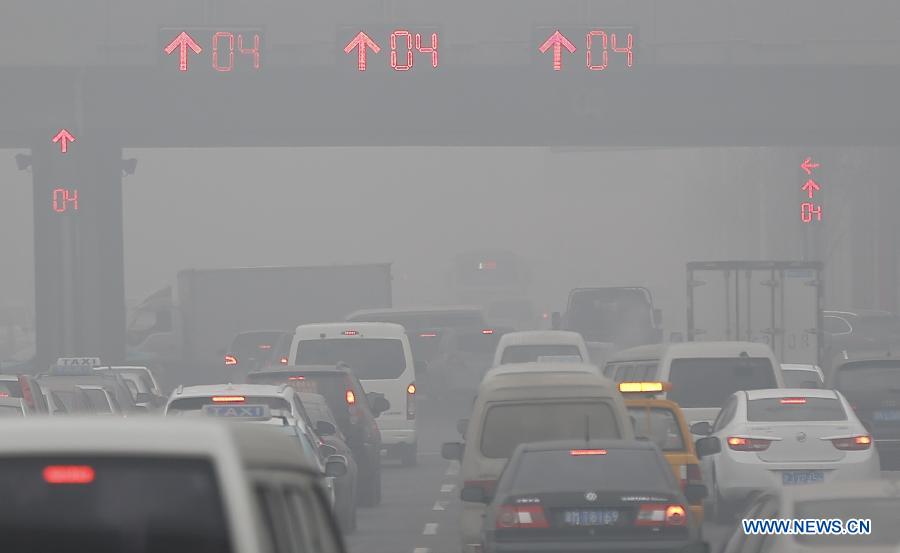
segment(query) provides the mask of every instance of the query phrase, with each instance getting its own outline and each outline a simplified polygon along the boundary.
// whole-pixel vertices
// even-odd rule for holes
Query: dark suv
[[[324,397],[342,433],[346,438],[359,470],[358,500],[361,506],[375,506],[381,501],[381,467],[380,462],[381,436],[375,418],[391,407],[382,394],[366,394],[360,382],[347,366],[317,366],[292,366],[266,369],[249,374],[246,382],[256,384],[279,384],[286,383],[298,391],[318,394]]]

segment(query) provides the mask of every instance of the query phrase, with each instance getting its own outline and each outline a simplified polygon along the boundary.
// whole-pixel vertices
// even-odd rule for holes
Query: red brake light
[[[246,401],[244,396],[215,396],[211,398],[214,403],[238,403]]]
[[[420,337],[437,337],[437,333],[435,332],[424,332],[419,334]]]
[[[550,528],[545,515],[542,505],[504,505],[499,509],[495,524],[496,528],[500,529],[519,528]]]
[[[238,364],[238,361],[236,357],[231,355],[225,355],[224,358],[224,364],[227,366],[233,366]]]
[[[302,381],[306,379],[304,378],[306,377],[297,375],[295,376],[289,376],[288,379],[290,381]]]
[[[0,398],[7,398],[9,397],[9,393],[8,392],[4,392],[0,391]]]
[[[600,449],[573,449],[569,451],[571,456],[591,456],[606,455],[608,450]]]
[[[781,398],[780,401],[781,404],[790,405],[802,405],[807,403],[806,398]]]
[[[288,365],[288,358],[286,357],[281,357],[279,361],[280,364],[284,365]]]
[[[687,519],[685,507],[679,504],[642,504],[639,510],[634,523],[637,526],[683,526],[687,523]]]
[[[727,443],[732,450],[739,451],[765,451],[769,446],[772,440],[764,439],[758,439],[733,436],[727,438]]]
[[[872,444],[872,438],[868,435],[861,435],[859,436],[833,439],[831,440],[835,448],[845,451],[853,451],[866,450],[870,448]]]
[[[348,389],[345,395],[346,401],[348,405],[355,405],[356,401],[356,397],[354,392],[353,391]]]
[[[341,333],[345,336],[355,336],[359,334],[358,331],[354,330],[346,330]]]
[[[494,332],[494,330],[492,329],[482,329],[481,332],[484,335],[492,335]]]
[[[83,465],[50,465],[43,468],[43,477],[46,483],[51,484],[88,484],[93,482],[95,477],[95,471],[91,466]]]
[[[271,349],[272,345],[270,344],[259,344],[258,347],[258,349],[263,350],[267,350]]]

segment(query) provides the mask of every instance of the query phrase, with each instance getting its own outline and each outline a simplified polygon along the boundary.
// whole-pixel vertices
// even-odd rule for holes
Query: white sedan
[[[875,478],[880,477],[880,465],[870,436],[844,397],[837,390],[789,389],[738,391],[727,399],[714,424],[703,422],[692,424],[691,433],[707,436],[696,441],[697,454],[701,457],[702,470],[710,490],[709,511],[711,517],[723,520],[729,519],[734,509],[757,492],[769,488]]]

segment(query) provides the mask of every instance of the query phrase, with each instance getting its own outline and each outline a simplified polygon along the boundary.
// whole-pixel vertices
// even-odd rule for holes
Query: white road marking
[[[433,509],[433,511],[446,511],[446,506],[450,503],[447,501],[438,501],[434,504]]]
[[[414,548],[413,553],[429,553],[431,549],[424,547],[418,547]]]
[[[450,464],[445,473],[446,476],[457,476],[459,473],[459,467],[458,463],[453,462],[455,463]]]
[[[455,489],[455,485],[453,484],[445,484],[441,486],[440,492],[443,493],[451,493]]]
[[[427,523],[423,531],[423,535],[436,535],[438,527],[438,523]]]

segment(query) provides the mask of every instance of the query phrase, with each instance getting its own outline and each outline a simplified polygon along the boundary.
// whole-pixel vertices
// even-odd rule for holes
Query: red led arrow
[[[553,68],[556,72],[561,70],[561,50],[563,46],[571,53],[575,52],[576,48],[566,37],[561,34],[559,30],[556,30],[539,48],[540,53],[545,53],[552,45],[553,49]]]
[[[61,148],[61,153],[67,154],[68,142],[74,142],[76,138],[65,129],[61,129],[52,139],[52,143],[59,143]]]
[[[360,31],[344,48],[345,53],[350,53],[353,49],[357,49],[358,57],[358,71],[365,71],[366,67],[367,48],[371,48],[375,54],[376,53],[380,52],[380,47],[367,35],[364,32]]]
[[[811,175],[813,169],[818,168],[820,164],[812,162],[811,158],[807,157],[800,166],[805,171],[807,175]]]
[[[171,55],[177,47],[179,50],[179,71],[187,71],[187,60],[188,56],[187,49],[189,48],[194,51],[194,53],[199,54],[202,52],[202,48],[185,32],[181,32],[164,50],[167,55]]]
[[[802,186],[801,190],[806,191],[810,200],[814,197],[814,194],[820,190],[820,187],[814,180],[810,179]]]

